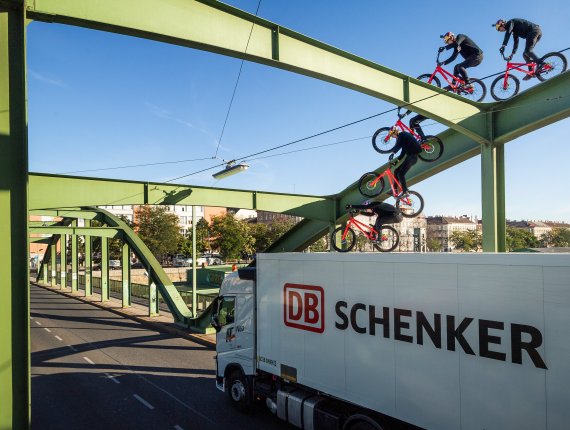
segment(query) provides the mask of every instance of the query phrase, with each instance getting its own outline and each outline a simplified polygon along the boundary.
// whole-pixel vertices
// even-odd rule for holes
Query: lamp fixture
[[[243,162],[236,165],[234,160],[228,162],[224,169],[212,175],[216,179],[221,179],[235,174],[248,169],[250,165],[248,165]]]

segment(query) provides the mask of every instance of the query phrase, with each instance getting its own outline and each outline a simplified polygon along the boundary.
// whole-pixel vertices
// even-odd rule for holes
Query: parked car
[[[187,257],[181,254],[176,254],[178,255],[175,255],[172,261],[174,266],[179,267],[184,267],[191,266],[192,264],[192,259],[191,257]]]
[[[219,254],[209,253],[205,253],[200,257],[204,259],[206,264],[209,265],[219,265],[224,264],[224,262]],[[200,261],[200,260],[201,259],[197,260]]]
[[[120,269],[121,267],[121,261],[119,260],[109,260],[109,267],[111,270],[116,269]]]

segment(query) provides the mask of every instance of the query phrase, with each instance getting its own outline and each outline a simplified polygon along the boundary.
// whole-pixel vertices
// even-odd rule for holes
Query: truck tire
[[[227,392],[232,405],[239,411],[243,413],[249,413],[252,408],[252,402],[251,385],[249,381],[245,376],[241,370],[235,370],[229,375],[227,386]]]
[[[355,414],[350,416],[343,426],[343,430],[383,430],[381,426],[377,421],[366,415],[360,414]]]

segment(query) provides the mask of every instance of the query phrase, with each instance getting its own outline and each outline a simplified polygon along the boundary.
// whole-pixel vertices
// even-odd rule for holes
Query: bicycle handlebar
[[[511,53],[508,57],[507,55],[506,57],[504,52],[501,52],[501,56],[502,56],[504,60],[508,62],[509,61],[513,58],[514,53]]]

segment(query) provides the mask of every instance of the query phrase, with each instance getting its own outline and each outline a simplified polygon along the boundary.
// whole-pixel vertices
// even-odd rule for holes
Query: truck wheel
[[[382,430],[382,428],[378,422],[366,415],[359,414],[355,414],[348,419],[343,427],[343,430]]]
[[[233,406],[240,412],[247,413],[251,411],[252,403],[251,388],[248,380],[240,370],[235,370],[230,375],[228,379],[228,395]]]

